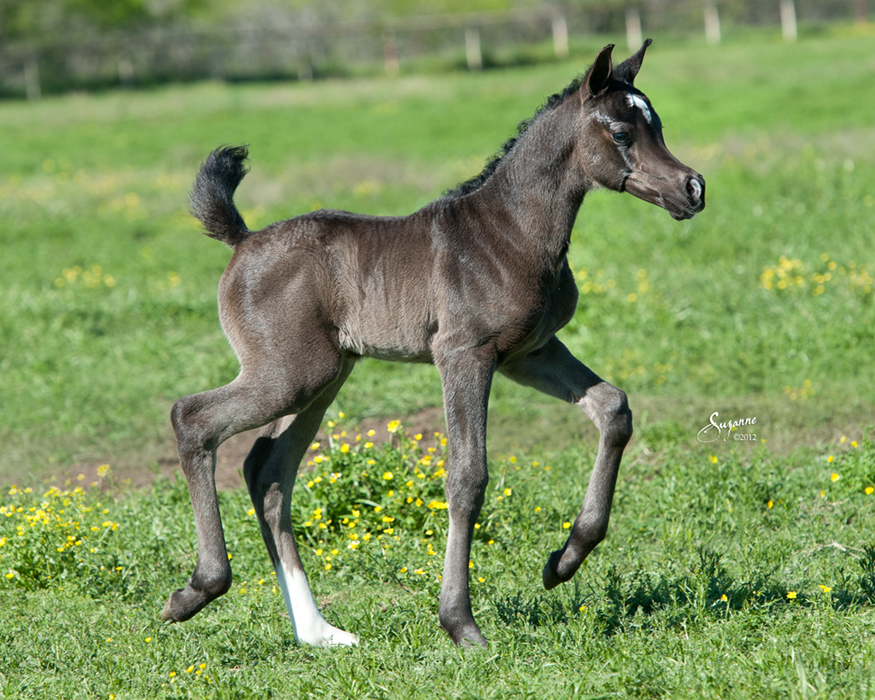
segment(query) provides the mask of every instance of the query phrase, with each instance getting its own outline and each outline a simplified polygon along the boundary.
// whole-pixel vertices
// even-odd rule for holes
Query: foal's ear
[[[611,79],[612,73],[612,67],[611,54],[614,44],[608,44],[598,55],[595,62],[589,70],[585,79],[586,97],[592,97],[597,96],[605,92]]]
[[[652,39],[648,38],[644,42],[641,48],[634,54],[624,61],[615,69],[615,78],[632,86],[642,64],[646,49],[652,44]]]

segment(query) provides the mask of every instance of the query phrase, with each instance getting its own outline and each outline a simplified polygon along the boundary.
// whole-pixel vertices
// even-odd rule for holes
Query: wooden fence
[[[503,49],[550,45],[556,58],[566,58],[573,40],[598,34],[625,35],[630,49],[638,49],[646,32],[687,34],[702,32],[709,43],[720,43],[725,26],[779,24],[785,41],[796,41],[799,22],[868,21],[867,0],[645,0],[627,3],[605,0],[583,4],[545,6],[532,9],[422,16],[367,22],[342,22],[312,25],[297,23],[293,17],[278,15],[268,23],[242,22],[228,28],[151,28],[132,34],[109,33],[90,37],[57,37],[39,44],[0,45],[0,96],[23,96],[36,100],[45,92],[185,80],[310,79],[321,76],[355,73],[361,65],[381,65],[390,76],[402,72],[404,65],[439,55],[476,71],[495,62],[494,53]]]

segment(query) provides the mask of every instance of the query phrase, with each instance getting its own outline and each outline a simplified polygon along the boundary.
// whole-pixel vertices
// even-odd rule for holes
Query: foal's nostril
[[[703,184],[697,177],[691,177],[687,180],[686,189],[688,194],[693,201],[698,201],[702,198],[703,190]]]

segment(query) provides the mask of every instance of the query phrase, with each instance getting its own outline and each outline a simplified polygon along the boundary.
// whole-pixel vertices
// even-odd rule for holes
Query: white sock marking
[[[289,570],[283,565],[276,571],[277,579],[296,637],[299,642],[315,646],[354,645],[358,643],[358,638],[329,624],[321,615],[311,591],[305,573],[301,570]]]
[[[640,108],[647,122],[652,124],[652,114],[646,101],[641,96],[627,93],[627,101],[630,107],[636,107]]]

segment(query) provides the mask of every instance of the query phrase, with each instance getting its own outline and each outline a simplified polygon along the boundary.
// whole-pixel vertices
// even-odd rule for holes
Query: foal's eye
[[[625,132],[617,132],[612,134],[613,141],[619,145],[623,146],[628,144],[630,140],[629,134]]]

